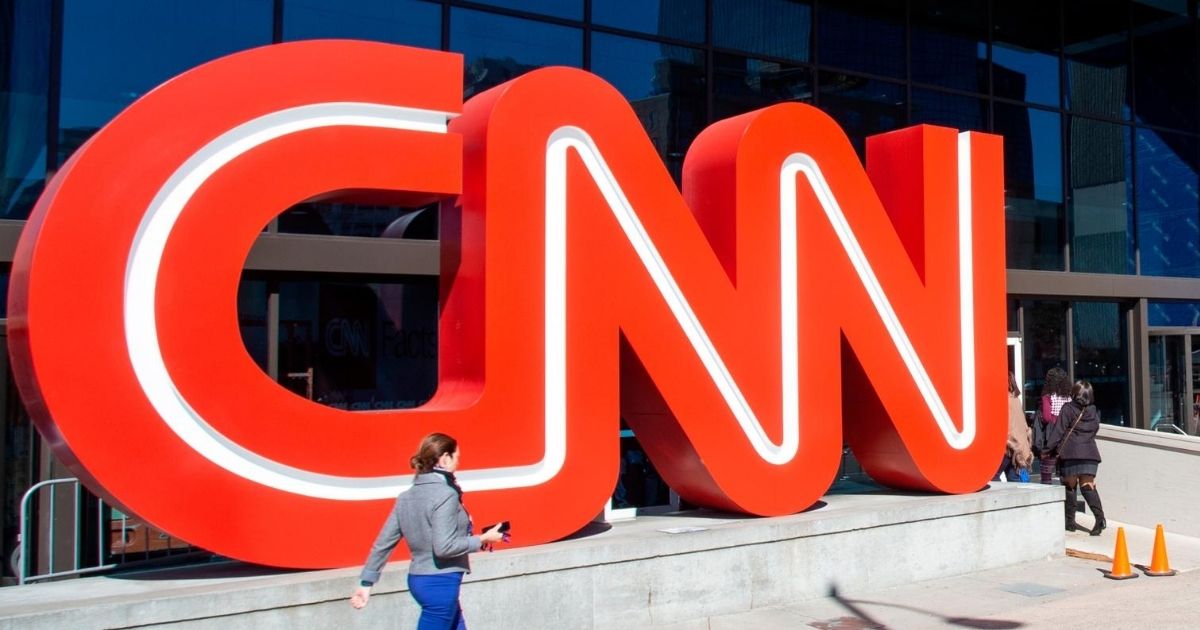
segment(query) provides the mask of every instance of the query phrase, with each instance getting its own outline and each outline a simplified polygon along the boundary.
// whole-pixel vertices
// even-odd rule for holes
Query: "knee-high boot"
[[[1076,531],[1077,527],[1075,519],[1076,507],[1076,488],[1065,487],[1064,513],[1065,515],[1065,527],[1066,531]]]
[[[1095,487],[1089,486],[1082,486],[1081,491],[1086,502],[1095,517],[1095,525],[1090,531],[1090,535],[1097,536],[1106,528],[1106,521],[1100,497]]]

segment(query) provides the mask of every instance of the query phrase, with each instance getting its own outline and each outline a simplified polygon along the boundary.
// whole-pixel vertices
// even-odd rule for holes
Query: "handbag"
[[[1038,457],[1048,454],[1048,443],[1049,435],[1048,426],[1042,414],[1040,401],[1036,410],[1035,408],[1032,424],[1033,437],[1032,442],[1032,449]]]

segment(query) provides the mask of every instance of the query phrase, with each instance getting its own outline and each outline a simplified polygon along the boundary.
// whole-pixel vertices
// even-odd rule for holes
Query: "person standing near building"
[[[1093,388],[1089,382],[1081,380],[1075,383],[1071,391],[1071,401],[1063,405],[1061,413],[1050,438],[1051,449],[1057,451],[1059,462],[1059,472],[1066,488],[1065,499],[1065,530],[1075,532],[1076,491],[1078,487],[1095,518],[1095,523],[1089,534],[1096,537],[1106,528],[1106,520],[1095,481],[1101,457],[1095,440],[1100,424],[1099,414],[1094,404]]]
[[[1020,397],[1021,391],[1013,373],[1009,371],[1009,427],[1006,451],[1002,464],[1000,472],[1004,472],[1008,482],[1020,480],[1027,481],[1033,458],[1031,447],[1031,430],[1026,421],[1022,403]]]
[[[472,534],[471,520],[462,502],[462,494],[454,475],[458,467],[460,453],[456,440],[446,434],[432,433],[422,439],[417,453],[409,460],[416,472],[412,487],[399,495],[371,549],[360,577],[360,585],[351,596],[351,604],[359,610],[367,605],[371,588],[380,578],[381,570],[402,536],[411,553],[408,577],[409,591],[422,609],[417,630],[467,630],[458,598],[463,577],[469,570],[468,554],[505,539],[500,523],[477,537]]]
[[[1040,426],[1034,426],[1034,433],[1046,436],[1051,434],[1059,418],[1061,408],[1070,400],[1071,386],[1067,373],[1062,368],[1054,367],[1046,372],[1040,404],[1040,418],[1035,417],[1035,422],[1041,422]],[[1038,449],[1040,480],[1042,484],[1050,484],[1057,459],[1047,446],[1047,439],[1035,440],[1034,444]]]

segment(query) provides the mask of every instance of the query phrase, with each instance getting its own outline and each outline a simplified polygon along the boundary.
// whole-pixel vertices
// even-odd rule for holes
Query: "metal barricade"
[[[85,562],[81,555],[80,532],[84,515],[82,508],[83,495],[81,486],[77,478],[64,478],[43,481],[33,485],[23,495],[20,505],[20,531],[18,537],[18,584],[25,584],[34,581],[111,569],[118,565],[104,562],[104,544],[97,545],[96,565],[84,566]],[[40,492],[49,488],[48,522],[49,526],[46,532],[48,573],[31,574],[33,555],[30,548],[32,511],[31,505]],[[57,527],[59,508],[55,486],[70,484],[73,488],[72,522],[72,566],[69,570],[55,571],[57,556]],[[97,513],[98,531],[105,537],[103,501],[99,501]]]

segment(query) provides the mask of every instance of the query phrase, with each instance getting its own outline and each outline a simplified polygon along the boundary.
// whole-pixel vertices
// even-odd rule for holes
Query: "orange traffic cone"
[[[1125,534],[1123,527],[1119,527],[1117,532],[1116,547],[1114,553],[1114,559],[1111,571],[1104,573],[1105,577],[1116,580],[1121,580],[1135,578],[1139,576],[1132,572],[1128,557]]]
[[[1170,568],[1167,555],[1164,530],[1162,525],[1158,524],[1156,530],[1156,535],[1153,548],[1152,561],[1149,569],[1144,570],[1145,574],[1149,576],[1173,576],[1177,574],[1177,571]]]

